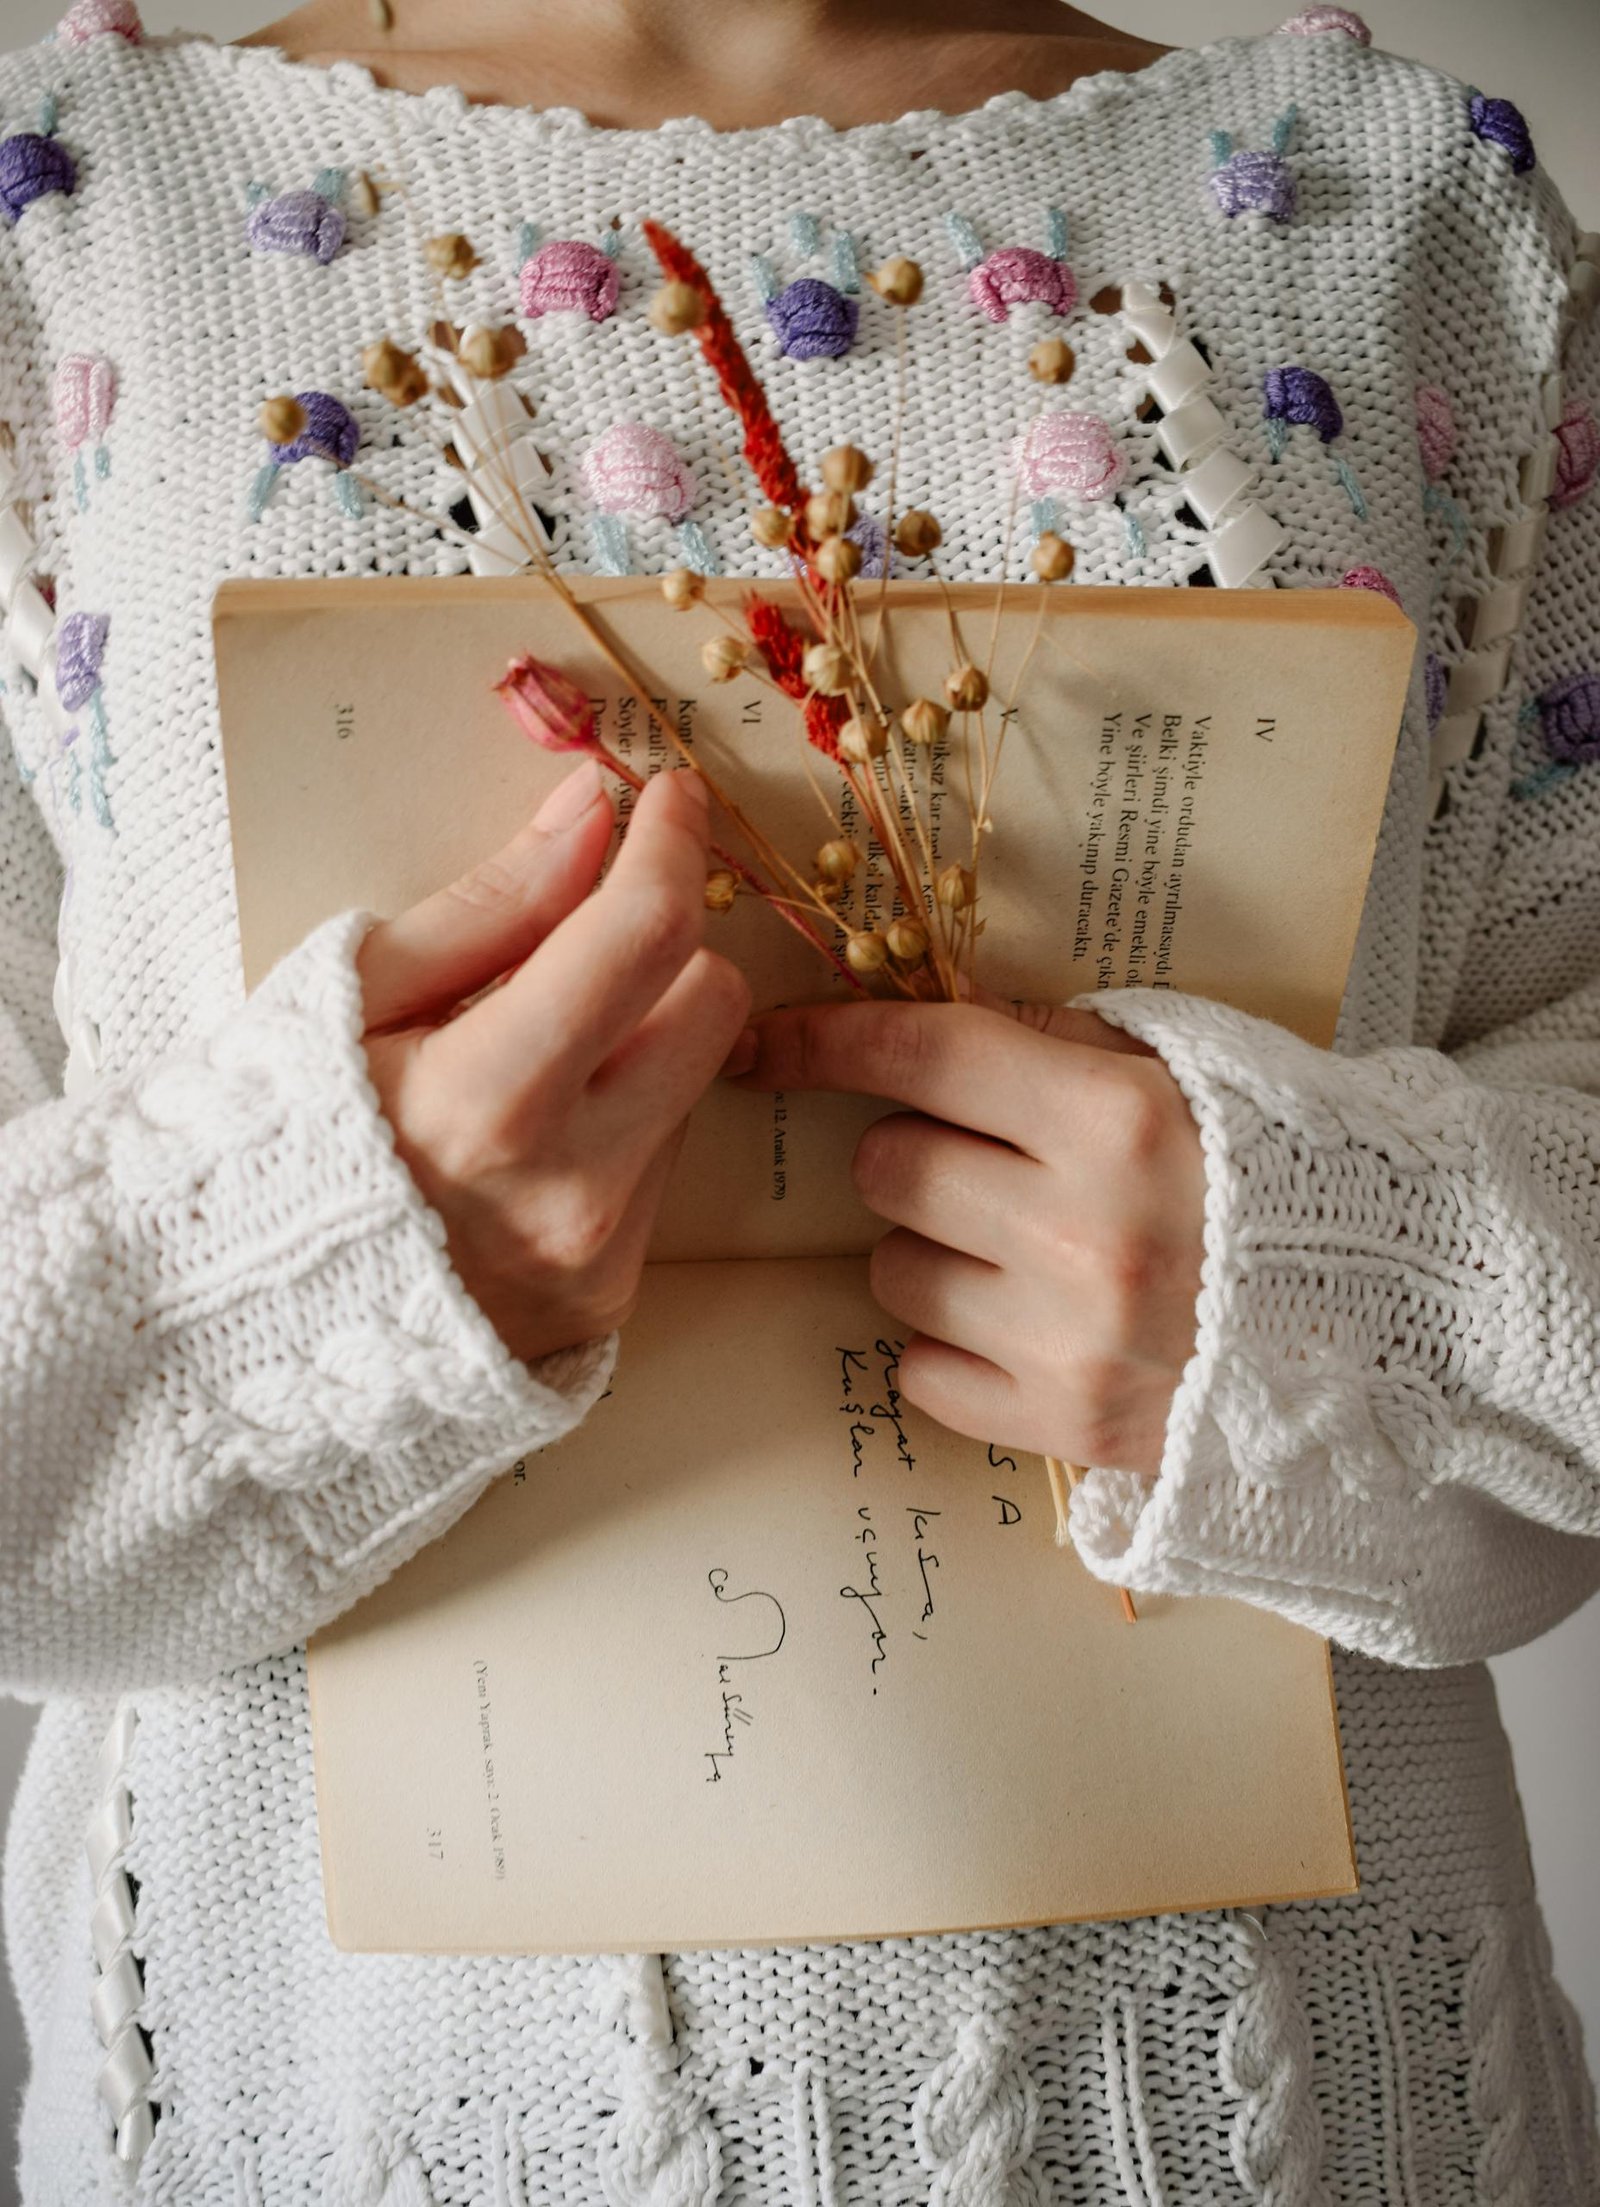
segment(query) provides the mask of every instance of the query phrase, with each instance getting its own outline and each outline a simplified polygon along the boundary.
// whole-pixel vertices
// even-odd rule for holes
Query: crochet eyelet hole
[[[1122,290],[1120,285],[1108,284],[1098,289],[1091,297],[1088,303],[1094,313],[1108,315],[1120,312],[1122,305]]]

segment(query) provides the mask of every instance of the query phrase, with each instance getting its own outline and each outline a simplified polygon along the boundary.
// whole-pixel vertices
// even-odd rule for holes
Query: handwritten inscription
[[[936,1608],[935,1575],[941,1567],[933,1526],[942,1513],[905,1491],[918,1466],[897,1381],[904,1342],[879,1337],[870,1348],[836,1347],[838,1379],[837,1415],[844,1421],[850,1479],[855,1489],[850,1542],[859,1553],[838,1595],[862,1621],[866,1676],[871,1694],[876,1697],[902,1628],[912,1639],[927,1643]],[[879,1491],[874,1499],[861,1499],[861,1485],[871,1482]]]
[[[743,1689],[736,1682],[735,1665],[769,1660],[781,1651],[787,1636],[787,1619],[781,1602],[773,1594],[753,1588],[737,1594],[729,1592],[730,1573],[719,1565],[706,1575],[714,1601],[731,1609],[743,1603],[761,1604],[740,1622],[748,1627],[758,1644],[742,1651],[719,1652],[713,1656],[719,1700],[720,1748],[702,1753],[711,1767],[705,1781],[708,1785],[724,1783],[724,1765],[733,1762],[741,1728],[753,1726],[756,1717]]]

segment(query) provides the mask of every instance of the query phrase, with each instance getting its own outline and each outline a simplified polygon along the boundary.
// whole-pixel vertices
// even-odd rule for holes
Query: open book
[[[1355,1873],[1326,1646],[1300,1629],[1236,1602],[1147,1600],[1130,1630],[1112,1592],[1056,1546],[1042,1465],[947,1434],[899,1398],[895,1329],[869,1299],[864,1258],[879,1230],[850,1186],[853,1141],[880,1106],[838,1097],[750,1095],[718,1085],[697,1113],[668,1194],[612,1391],[574,1435],[512,1468],[456,1526],[310,1646],[318,1809],[330,1932],[351,1950],[506,1952],[681,1948],[888,1935],[1256,1902],[1353,1890]],[[1001,993],[1049,1001],[1121,984],[1198,990],[1331,1042],[1389,777],[1415,634],[1393,606],[1367,593],[954,588],[894,583],[883,648],[897,695],[938,690],[958,632],[1016,706],[993,805],[981,977]],[[606,740],[644,772],[672,762],[643,709],[537,579],[228,583],[216,598],[215,631],[246,980],[252,984],[319,919],[355,903],[392,913],[496,848],[565,768],[521,738],[488,688],[517,651],[556,660],[599,700]],[[658,687],[660,708],[797,857],[822,838],[790,707],[750,680],[707,686],[697,658],[705,619],[672,613],[649,581],[576,584]],[[711,938],[750,973],[758,1006],[829,994],[828,970],[769,910],[743,899]],[[934,758],[932,821],[948,857],[965,857],[967,824],[953,760]]]

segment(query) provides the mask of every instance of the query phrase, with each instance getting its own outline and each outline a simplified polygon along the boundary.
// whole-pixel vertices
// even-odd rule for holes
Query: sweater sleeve
[[[1484,756],[1469,772],[1499,776],[1500,820],[1443,1049],[1406,1045],[1354,1058],[1316,1049],[1271,1023],[1192,997],[1135,989],[1077,999],[1158,1049],[1198,1119],[1208,1175],[1197,1343],[1173,1403],[1155,1482],[1096,1468],[1073,1495],[1072,1526],[1091,1570],[1136,1590],[1231,1595],[1269,1607],[1351,1648],[1414,1667],[1473,1661],[1537,1637],[1600,1588],[1600,485],[1580,494],[1600,391],[1600,317],[1590,316],[1569,347],[1565,396],[1568,501],[1558,498]]]
[[[14,903],[6,907],[0,1028],[0,1374],[0,1679],[26,1697],[198,1679],[301,1642],[447,1528],[500,1470],[574,1426],[607,1384],[615,1345],[605,1339],[526,1365],[510,1355],[451,1267],[440,1222],[399,1158],[366,1071],[356,948],[371,917],[349,912],[315,930],[203,1044],[70,1099],[45,1100],[55,1068],[39,1061],[45,1019],[16,977],[48,974]]]

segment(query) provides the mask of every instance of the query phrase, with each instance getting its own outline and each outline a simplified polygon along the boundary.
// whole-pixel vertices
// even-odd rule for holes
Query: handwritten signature
[[[705,1782],[713,1785],[724,1781],[723,1765],[732,1761],[736,1751],[737,1728],[754,1724],[754,1712],[747,1706],[744,1693],[733,1690],[733,1664],[768,1660],[782,1650],[787,1634],[787,1619],[779,1598],[756,1588],[737,1594],[729,1594],[730,1573],[723,1567],[714,1567],[706,1576],[715,1601],[730,1608],[749,1601],[769,1604],[771,1613],[766,1616],[764,1637],[776,1632],[772,1645],[740,1653],[718,1653],[714,1658],[720,1701],[721,1749],[703,1752],[711,1767]]]

